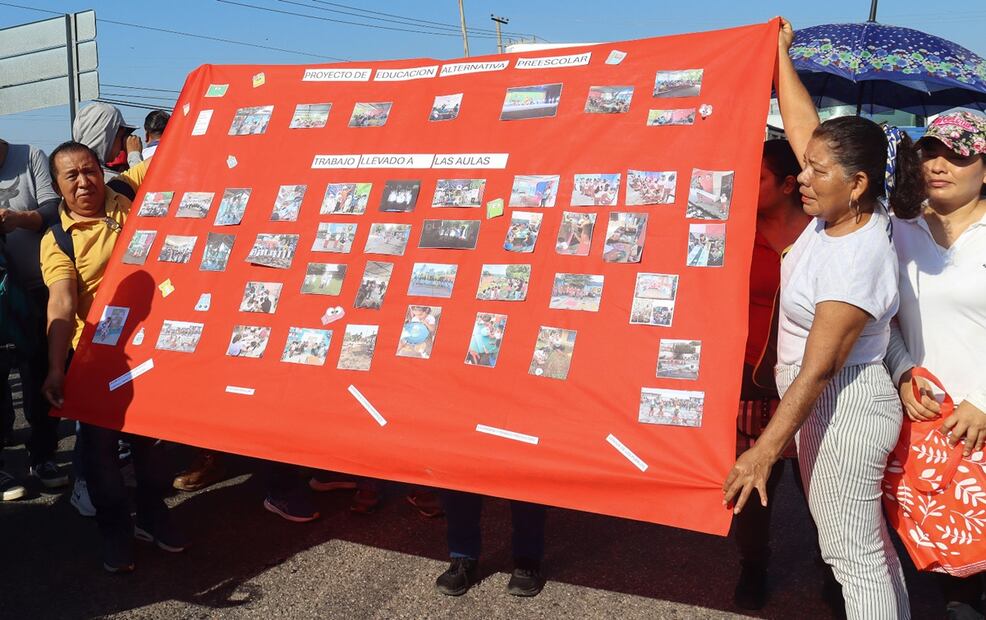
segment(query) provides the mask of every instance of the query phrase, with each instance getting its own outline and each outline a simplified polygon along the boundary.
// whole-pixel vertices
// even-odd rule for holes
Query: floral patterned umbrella
[[[986,60],[950,41],[912,29],[867,22],[846,24],[827,24],[798,30],[789,55],[819,108],[834,105],[857,105],[857,110],[872,113],[895,109],[926,116],[957,106],[986,110]]]

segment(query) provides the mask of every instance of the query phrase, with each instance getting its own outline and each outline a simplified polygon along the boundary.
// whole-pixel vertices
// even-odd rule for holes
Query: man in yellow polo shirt
[[[106,187],[98,158],[90,148],[78,142],[65,142],[51,153],[49,164],[56,191],[62,197],[58,221],[41,240],[42,277],[49,289],[48,320],[49,372],[41,391],[56,409],[64,404],[63,384],[70,352],[78,345],[88,313],[114,247],[131,208],[131,200]],[[125,572],[133,569],[133,537],[153,542],[165,550],[175,552],[184,550],[184,542],[172,526],[163,497],[165,486],[151,438],[131,437],[137,481],[137,527],[130,516],[129,503],[117,460],[119,431],[81,423],[78,438],[82,473],[87,481],[101,536],[104,568],[110,572]],[[73,394],[77,398],[91,395]]]

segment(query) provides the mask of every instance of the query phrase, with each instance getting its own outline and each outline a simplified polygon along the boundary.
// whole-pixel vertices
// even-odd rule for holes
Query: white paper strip
[[[609,443],[627,459],[638,468],[642,472],[648,470],[648,465],[618,439],[614,435],[610,434],[607,437],[607,442]]]
[[[191,135],[195,136],[204,135],[207,131],[214,111],[210,109],[200,111],[196,119]]]
[[[360,168],[431,168],[434,158],[434,154],[366,154],[361,157],[359,165]]]
[[[304,71],[303,81],[369,81],[372,72],[372,68],[341,68],[319,69],[309,68]]]
[[[145,373],[154,367],[153,359],[149,359],[136,367],[109,382],[109,391],[113,391],[118,388],[130,382],[137,377]]]
[[[509,60],[503,60],[492,62],[467,62],[446,64],[442,66],[440,75],[443,77],[455,75],[505,70],[509,64]]]
[[[589,64],[591,56],[591,52],[583,52],[585,53],[572,55],[532,58],[519,58],[515,64],[515,69],[561,68],[571,66],[580,66]]]
[[[505,153],[473,153],[471,154],[438,154],[434,156],[432,168],[459,169],[502,169],[506,168],[509,154]]]
[[[374,81],[402,81],[427,78],[433,78],[437,75],[438,69],[438,64],[431,66],[396,69],[378,69],[374,77]]]
[[[362,394],[355,386],[351,385],[347,389],[353,396],[376,421],[381,426],[385,426],[388,422]]]
[[[317,154],[314,157],[311,167],[313,169],[350,168],[358,168],[361,155],[355,154],[331,155]]]
[[[534,445],[539,444],[539,438],[534,436],[488,426],[487,425],[477,424],[476,431]]]
[[[253,388],[230,385],[226,385],[225,392],[234,394],[245,395],[251,396],[255,394],[255,389]]]

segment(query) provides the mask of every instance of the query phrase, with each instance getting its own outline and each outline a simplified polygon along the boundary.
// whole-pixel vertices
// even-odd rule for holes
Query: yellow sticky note
[[[170,279],[167,279],[158,286],[159,291],[160,290],[163,297],[167,297],[174,292],[175,288]]]
[[[254,75],[252,79],[252,83],[254,88],[264,85],[266,80],[264,72],[259,73]]]

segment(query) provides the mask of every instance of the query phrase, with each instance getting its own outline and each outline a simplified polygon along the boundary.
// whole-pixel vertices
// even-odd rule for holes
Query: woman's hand
[[[942,425],[941,430],[946,433],[949,445],[954,447],[965,438],[963,453],[967,458],[974,452],[981,451],[986,443],[986,412],[982,411],[967,401],[963,401],[957,407],[955,411]]]
[[[932,383],[921,377],[912,377],[910,370],[901,377],[899,384],[899,393],[905,412],[911,420],[917,422],[933,420],[940,416],[940,404],[933,398]],[[913,386],[918,386],[919,397],[915,397]]]
[[[766,507],[768,501],[766,486],[770,473],[776,459],[769,456],[765,450],[758,449],[759,445],[755,445],[740,456],[729,473],[723,485],[724,498],[723,502],[726,506],[733,504],[734,514],[740,514],[754,488],[759,494],[762,506]]]
[[[792,46],[795,34],[793,27],[790,21],[781,16],[780,18],[780,28],[778,38],[778,44],[779,48],[783,53],[787,54]]]

